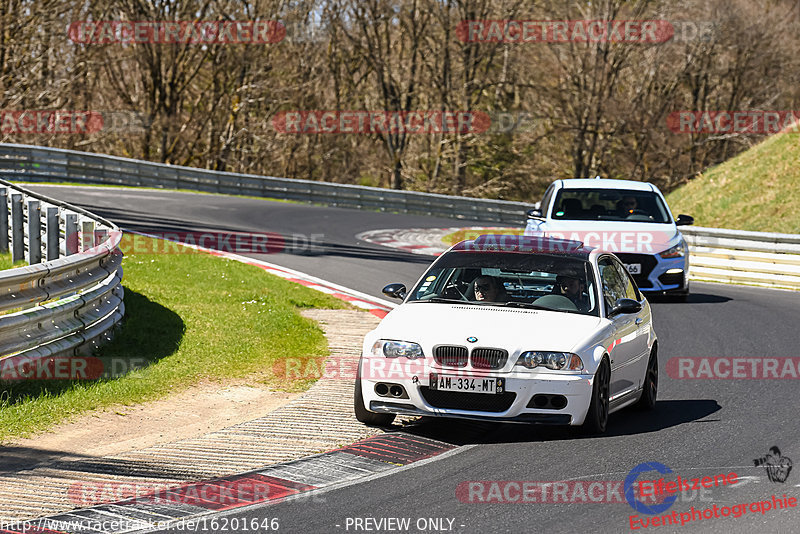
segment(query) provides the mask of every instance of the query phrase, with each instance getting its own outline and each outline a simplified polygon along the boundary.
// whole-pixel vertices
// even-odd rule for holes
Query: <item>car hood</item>
[[[430,350],[433,345],[446,344],[468,346],[467,337],[476,337],[475,346],[507,349],[511,353],[517,350],[571,351],[595,335],[603,322],[608,322],[597,317],[563,312],[479,305],[413,302],[399,306],[387,315],[370,337],[369,344],[378,339],[402,340],[420,343],[424,349]]]
[[[610,252],[616,253],[620,252],[652,254],[661,252],[677,244],[680,240],[680,234],[674,224],[668,223],[660,224],[656,223],[616,221],[594,221],[580,220],[574,221],[550,220],[537,224],[531,219],[526,230],[526,235],[546,235],[551,237],[581,241],[587,246],[598,248]]]

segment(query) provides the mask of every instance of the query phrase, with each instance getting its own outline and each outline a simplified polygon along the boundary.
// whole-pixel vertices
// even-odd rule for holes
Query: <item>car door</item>
[[[635,355],[631,365],[633,373],[631,379],[640,387],[643,380],[649,357],[649,347],[648,343],[650,335],[651,313],[649,307],[639,291],[636,287],[632,277],[625,266],[617,258],[613,258],[613,261],[616,266],[625,287],[625,297],[642,302],[642,310],[636,314],[630,314],[633,318],[636,329],[635,335],[631,340],[632,351]]]
[[[610,387],[610,401],[638,388],[640,379],[636,378],[636,370],[637,357],[636,340],[638,327],[635,314],[621,314],[608,318],[612,323],[613,333],[611,342],[608,348],[611,364],[612,373]],[[607,318],[619,298],[627,298],[626,291],[626,284],[617,266],[619,262],[610,256],[603,256],[598,261],[604,302]]]

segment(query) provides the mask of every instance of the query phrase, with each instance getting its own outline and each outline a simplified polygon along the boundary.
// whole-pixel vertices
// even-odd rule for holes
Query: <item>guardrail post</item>
[[[24,259],[24,237],[23,198],[22,194],[11,194],[11,237],[12,259],[13,264]]]
[[[80,251],[82,252],[86,251],[90,249],[94,246],[94,231],[95,225],[94,221],[90,220],[83,220],[81,224],[81,244]]]
[[[41,262],[42,255],[41,244],[41,209],[39,200],[27,200],[28,228],[28,262],[30,266]]]
[[[6,187],[1,187],[0,190],[0,253],[8,252],[9,239],[8,226],[8,195]]]
[[[59,258],[59,240],[60,236],[59,219],[59,208],[51,206],[46,208],[46,260],[51,261]]]
[[[79,240],[77,216],[77,213],[67,213],[64,215],[65,225],[65,256],[73,255],[79,251]]]

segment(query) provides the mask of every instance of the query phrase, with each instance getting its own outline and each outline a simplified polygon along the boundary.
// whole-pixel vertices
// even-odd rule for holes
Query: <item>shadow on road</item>
[[[713,423],[717,419],[704,419],[722,408],[715,400],[701,400],[672,400],[658,401],[654,410],[647,412],[626,408],[611,415],[606,433],[601,435],[584,435],[580,427],[568,427],[506,423],[480,422],[453,419],[425,418],[397,430],[458,445],[554,441],[580,439],[602,439],[620,436],[643,434],[662,430],[684,424],[697,423]]]
[[[676,301],[671,296],[655,295],[648,295],[647,298],[650,303],[655,304],[661,304],[666,303],[678,305],[691,304],[708,304],[725,303],[734,300],[726,296],[703,293],[690,293],[686,302],[686,303]]]

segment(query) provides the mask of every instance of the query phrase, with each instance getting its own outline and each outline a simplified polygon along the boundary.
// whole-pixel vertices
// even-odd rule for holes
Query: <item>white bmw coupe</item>
[[[611,413],[632,404],[651,410],[656,402],[658,380],[657,339],[652,326],[651,308],[624,266],[615,255],[584,246],[581,242],[535,237],[488,235],[454,245],[432,264],[409,293],[403,284],[389,284],[383,292],[404,301],[365,337],[354,397],[355,418],[368,425],[389,425],[398,414],[564,425],[583,425],[590,433],[603,433]]]

